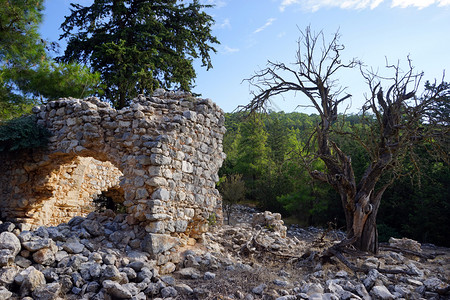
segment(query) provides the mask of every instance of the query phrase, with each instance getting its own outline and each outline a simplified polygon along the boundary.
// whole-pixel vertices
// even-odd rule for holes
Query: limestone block
[[[168,201],[170,198],[170,194],[167,190],[167,189],[164,188],[160,188],[156,190],[153,193],[151,198],[154,199],[158,199],[164,201]]]
[[[180,242],[178,238],[170,236],[171,235],[162,234],[148,233],[145,237],[142,244],[142,250],[143,250],[154,256],[169,250],[179,245]]]

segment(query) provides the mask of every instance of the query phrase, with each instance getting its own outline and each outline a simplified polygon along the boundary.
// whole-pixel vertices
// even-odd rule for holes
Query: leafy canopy
[[[98,74],[91,74],[88,68],[73,64],[57,64],[48,56],[46,42],[42,40],[38,32],[38,28],[42,20],[43,0],[0,0],[0,120],[7,120],[27,112],[35,105],[45,99],[50,100],[68,96],[77,97],[87,96],[97,92],[100,78]]]
[[[92,70],[100,72],[102,79],[106,85],[103,95],[119,108],[125,106],[130,99],[141,93],[149,92],[159,87],[168,88],[179,88],[186,91],[190,90],[196,74],[192,64],[194,59],[201,58],[203,67],[212,68],[209,51],[216,51],[211,45],[218,42],[216,38],[211,35],[212,17],[205,13],[202,9],[210,6],[200,4],[197,0],[189,1],[163,0],[150,1],[144,0],[95,0],[91,6],[85,7],[79,4],[72,4],[72,12],[61,26],[64,32],[61,38],[68,38],[68,44],[64,54],[59,60],[66,62],[76,61],[85,63],[90,66]]]

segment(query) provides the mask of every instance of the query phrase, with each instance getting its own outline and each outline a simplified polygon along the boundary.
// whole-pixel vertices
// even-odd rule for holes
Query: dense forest
[[[320,121],[319,116],[314,114],[274,112],[264,115],[247,116],[240,112],[226,114],[226,124],[227,131],[224,141],[224,150],[227,156],[220,173],[222,183],[233,174],[238,174],[245,185],[245,201],[263,209],[282,213],[287,223],[293,222],[305,226],[332,226],[345,230],[345,221],[338,194],[328,185],[312,180],[302,159],[302,155],[315,124]],[[450,186],[450,170],[448,165],[428,153],[425,146],[419,152],[420,158],[414,162],[405,161],[406,171],[391,186],[384,194],[378,218],[378,228],[380,241],[385,241],[390,237],[409,237],[423,242],[446,246],[450,246],[450,242],[446,236],[450,229],[450,204],[448,198]],[[367,154],[357,142],[336,134],[335,139],[343,151],[350,154],[357,179],[361,177],[368,164]],[[341,127],[347,130],[364,130],[358,115],[349,115],[340,119]],[[324,170],[324,165],[313,165],[315,169]],[[421,172],[412,172],[417,166]],[[420,166],[412,165],[420,162]]]

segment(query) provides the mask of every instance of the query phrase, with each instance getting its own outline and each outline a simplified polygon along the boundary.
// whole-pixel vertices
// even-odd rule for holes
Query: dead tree
[[[414,73],[410,63],[406,71],[402,71],[398,65],[386,66],[394,75],[390,78],[383,78],[372,72],[361,71],[368,84],[369,92],[362,110],[362,116],[367,122],[365,137],[361,137],[357,131],[347,132],[340,132],[338,126],[338,110],[343,108],[344,101],[352,96],[339,86],[336,78],[342,69],[361,67],[361,63],[354,59],[345,64],[340,57],[345,47],[339,43],[339,33],[335,34],[329,43],[325,42],[324,33],[313,34],[308,26],[299,39],[296,61],[292,66],[281,63],[268,61],[268,67],[256,73],[248,80],[255,89],[251,102],[243,108],[250,111],[265,111],[273,97],[288,92],[300,92],[310,101],[306,106],[313,106],[320,116],[321,122],[317,124],[309,145],[314,144],[314,152],[303,158],[307,163],[319,158],[326,165],[326,171],[310,170],[310,175],[315,179],[328,183],[339,193],[346,219],[347,237],[342,245],[353,245],[358,250],[376,253],[378,248],[376,219],[382,195],[395,178],[395,176],[381,184],[380,178],[387,173],[395,175],[401,164],[401,159],[415,144],[427,141],[433,143],[437,139],[432,139],[429,130],[438,128],[429,123],[432,118],[430,112],[436,105],[437,100],[449,96],[449,84],[434,85],[421,98],[416,95],[422,75]],[[345,154],[332,139],[332,133],[347,134],[359,142],[369,154],[370,162],[362,177],[356,181],[350,155]],[[448,125],[435,132],[443,134]],[[382,86],[387,83],[386,93]]]

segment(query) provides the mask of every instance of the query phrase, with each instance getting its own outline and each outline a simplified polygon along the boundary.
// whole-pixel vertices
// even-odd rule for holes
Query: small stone
[[[7,286],[13,283],[14,281],[15,276],[17,275],[18,271],[15,267],[5,267],[0,269],[0,286],[2,285]]]
[[[114,297],[116,297],[120,299],[131,299],[132,297],[132,293],[127,289],[123,286],[121,285],[117,282],[109,280],[104,280],[102,283],[103,287],[107,293]]]
[[[384,285],[376,285],[378,286],[374,286],[371,290],[370,293],[374,299],[388,300],[393,299],[395,298]]]
[[[20,267],[23,268],[27,268],[32,265],[32,262],[28,259],[25,258],[21,256],[16,256],[15,259],[15,264]]]
[[[363,281],[363,283],[367,290],[370,290],[375,283],[378,278],[379,278],[380,274],[376,269],[371,269],[368,273],[366,277]]]
[[[341,270],[336,273],[336,277],[344,278],[348,276],[348,273],[346,271],[342,270]]]
[[[103,263],[107,265],[114,265],[116,263],[117,259],[118,258],[114,255],[112,254],[106,254],[103,258]]]
[[[58,298],[59,296],[60,291],[61,287],[59,283],[56,282],[40,286],[35,289],[32,294],[34,299],[45,300],[53,300]]]
[[[427,289],[428,290],[432,292],[436,292],[442,290],[448,289],[449,287],[449,285],[445,283],[436,277],[432,277],[427,279],[426,279],[423,283]]]
[[[177,290],[173,287],[166,287],[161,290],[161,295],[163,298],[176,297],[178,294]]]
[[[174,287],[179,294],[184,295],[189,295],[193,293],[193,289],[188,285],[183,283],[181,283],[174,286]]]
[[[205,272],[204,277],[205,280],[211,280],[215,279],[216,275],[215,273],[209,272]]]
[[[324,289],[321,284],[317,283],[307,283],[302,286],[302,292],[308,294],[306,295],[318,294],[322,294],[324,293]]]
[[[160,274],[169,274],[174,272],[176,268],[176,266],[175,264],[171,262],[168,262],[166,263],[160,267]]]
[[[1,233],[0,234],[0,250],[9,250],[11,251],[11,255],[15,257],[20,251],[21,247],[21,245],[20,241],[17,236],[10,232],[3,232]]]
[[[55,256],[52,250],[48,248],[44,248],[35,252],[32,256],[34,261],[39,264],[48,266],[54,263],[55,261]]]
[[[121,268],[120,271],[126,274],[126,275],[129,280],[133,280],[137,278],[137,274],[135,270],[130,267],[123,267],[125,268]]]
[[[69,253],[76,254],[82,253],[85,247],[84,246],[84,245],[77,241],[73,241],[63,244],[63,249]]]
[[[197,269],[190,267],[189,268],[185,268],[178,270],[180,271],[175,272],[185,278],[197,279],[200,278],[201,274],[200,273]]]
[[[165,234],[160,234],[148,233],[144,239],[142,249],[143,250],[154,256],[160,253],[164,252],[173,248],[179,244],[179,239]]]
[[[109,266],[106,266],[102,273],[102,277],[108,280],[117,281],[118,281],[122,278],[121,277],[119,270],[116,267],[112,265],[107,265]]]
[[[148,268],[147,267],[143,267],[139,273],[137,275],[137,281],[140,282],[141,282],[148,278],[148,279],[152,279],[154,276],[154,272]]]
[[[0,299],[2,300],[6,300],[11,298],[12,295],[13,294],[4,287],[0,286]]]
[[[2,224],[0,224],[0,232],[12,232],[15,228],[15,227],[14,223],[10,222],[5,222]]]
[[[263,295],[262,294],[267,287],[267,285],[265,284],[261,284],[256,287],[255,286],[252,290],[252,293],[259,295]]]
[[[32,266],[19,273],[22,278],[20,288],[20,292],[21,296],[25,296],[32,292],[38,287],[45,284],[46,282],[45,278],[43,273],[39,271]]]

